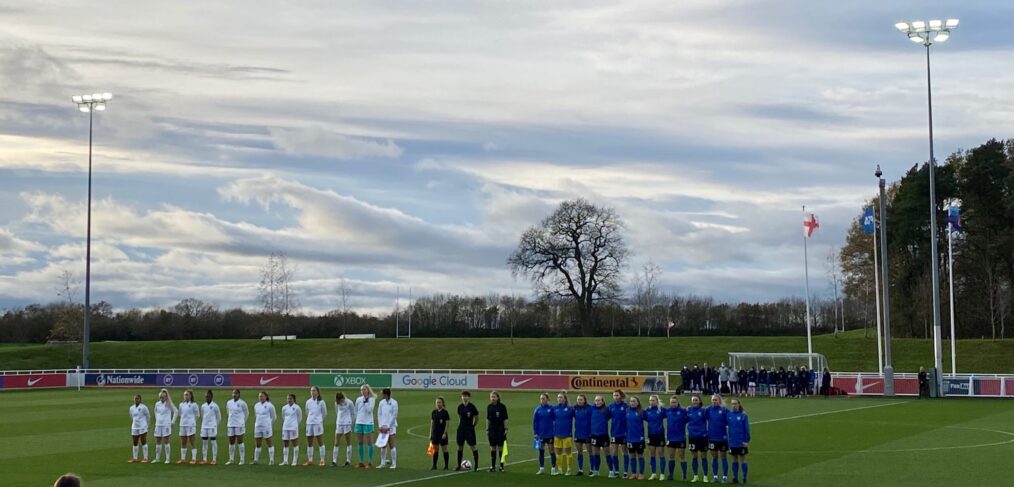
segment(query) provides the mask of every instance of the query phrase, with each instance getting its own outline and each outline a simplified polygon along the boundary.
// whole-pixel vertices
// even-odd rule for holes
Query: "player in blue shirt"
[[[675,460],[677,455],[679,456],[682,472],[682,480],[687,481],[687,464],[685,456],[686,442],[687,410],[681,407],[678,396],[674,395],[670,399],[670,406],[665,409],[667,432],[667,445],[669,449],[669,479],[674,481],[675,465]]]
[[[563,461],[560,468],[554,471],[553,475],[563,474],[570,477],[573,464],[572,463],[574,408],[570,405],[566,394],[561,392],[557,397],[558,401],[558,405],[553,408],[554,418],[553,424],[554,432],[554,445],[557,458]]]
[[[556,455],[553,449],[554,412],[553,407],[549,405],[549,395],[544,393],[540,395],[540,404],[535,408],[533,420],[533,431],[535,442],[539,451],[539,468],[537,475],[544,474],[545,456],[545,451],[548,446],[550,450],[552,470],[555,474],[557,461]]]
[[[611,423],[610,428],[610,454],[607,458],[610,470],[609,478],[615,478],[621,475],[618,453],[622,450],[624,463],[622,474],[622,478],[627,478],[627,473],[629,470],[629,454],[626,439],[626,415],[628,407],[624,401],[625,395],[621,390],[617,390],[612,393],[613,401],[608,407],[610,414]]]
[[[644,410],[644,417],[648,427],[648,442],[651,473],[649,480],[664,480],[665,476],[665,432],[664,425],[665,411],[660,407],[659,398],[656,394],[649,397],[649,407]],[[662,469],[662,474],[657,474],[657,463],[661,463]]]
[[[592,415],[595,414],[585,395],[581,394],[577,396],[576,403],[574,407],[574,427],[575,453],[577,457],[577,476],[583,475],[584,469],[584,451],[588,449],[589,455],[589,461],[591,462],[590,452],[591,430]],[[592,472],[591,465],[589,465],[589,473]]]
[[[630,478],[635,479],[644,480],[645,462],[643,457],[645,450],[644,425],[645,417],[638,397],[632,395],[629,400],[629,405],[626,415],[626,432],[627,450],[630,455]]]
[[[749,419],[743,408],[739,399],[731,399],[731,410],[728,415],[728,435],[730,451],[733,458],[732,468],[733,474],[733,484],[739,483],[739,469],[742,468],[742,478],[744,485],[747,481],[748,464],[747,466],[748,443],[751,441]]]
[[[728,462],[727,458],[728,442],[728,416],[729,410],[722,405],[722,399],[720,395],[716,394],[711,397],[712,405],[707,408],[708,422],[708,448],[711,453],[713,480],[718,482],[718,468],[719,458],[721,458],[723,477],[723,483],[727,483],[728,471]]]
[[[603,448],[608,449],[609,446],[608,422],[610,418],[610,412],[606,406],[602,396],[596,396],[592,407],[591,422],[590,426],[591,436],[590,472],[588,477],[593,477],[599,474],[601,458],[599,453]],[[609,468],[611,468],[611,462],[609,462]],[[608,461],[608,450],[606,452]]]
[[[708,445],[707,436],[707,422],[708,416],[701,399],[699,395],[694,395],[691,399],[691,406],[686,409],[688,420],[688,426],[689,448],[691,452],[692,460],[692,470],[694,475],[691,482],[698,482],[699,461],[703,470],[704,477],[704,481],[708,482],[708,472],[706,450]]]

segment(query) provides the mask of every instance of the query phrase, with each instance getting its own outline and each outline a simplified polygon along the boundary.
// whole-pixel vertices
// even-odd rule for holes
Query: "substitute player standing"
[[[184,393],[183,400],[179,406],[179,434],[181,438],[181,458],[175,463],[182,464],[186,462],[188,443],[192,451],[192,456],[189,463],[193,465],[197,463],[197,450],[195,440],[196,426],[197,420],[200,416],[200,408],[194,400],[192,390],[187,389]]]
[[[202,459],[201,464],[208,464],[208,448],[210,443],[212,454],[211,466],[217,464],[217,454],[218,450],[217,439],[217,432],[218,426],[221,420],[221,412],[219,406],[213,402],[213,392],[209,389],[206,393],[206,402],[201,405],[201,414],[202,422],[201,427],[202,449]]]
[[[268,450],[268,465],[274,465],[273,424],[277,418],[277,412],[275,407],[271,402],[267,393],[263,391],[258,394],[258,401],[254,406],[255,416],[254,434],[255,442],[255,454],[252,464],[259,464],[260,458],[262,441],[267,443]]]
[[[340,450],[340,443],[344,439],[345,447],[345,461],[344,466],[347,467],[351,465],[352,455],[352,437],[353,425],[355,421],[355,407],[350,400],[345,397],[343,393],[339,391],[335,394],[336,427],[335,438],[332,453],[332,466],[337,466],[338,457]]]
[[[731,410],[728,415],[728,428],[730,452],[733,458],[733,484],[739,484],[739,470],[742,469],[742,483],[746,484],[748,469],[747,461],[748,449],[748,444],[751,440],[749,419],[739,400],[734,398],[731,402]]]
[[[720,395],[716,394],[711,397],[712,405],[707,409],[708,423],[708,448],[711,453],[712,463],[713,480],[717,483],[718,477],[718,464],[719,458],[721,458],[723,477],[723,483],[727,483],[728,469],[728,462],[727,458],[728,442],[727,430],[728,424],[728,409],[722,405],[722,399]]]
[[[486,429],[491,451],[491,466],[488,472],[495,472],[497,463],[499,462],[499,471],[504,472],[504,464],[502,460],[502,454],[504,446],[507,441],[507,437],[509,422],[507,408],[501,401],[500,395],[496,390],[490,393],[490,402],[487,407],[486,420]]]
[[[326,449],[323,438],[324,428],[324,419],[327,413],[326,403],[320,396],[320,391],[318,386],[312,386],[310,389],[310,397],[305,403],[306,423],[307,453],[307,461],[302,465],[307,466],[313,466],[313,447],[316,442],[319,452],[319,466],[324,467]]]
[[[237,449],[238,451],[238,464],[243,466],[245,457],[245,446],[244,441],[245,431],[245,427],[249,414],[249,410],[245,401],[240,398],[240,390],[235,388],[232,392],[232,398],[226,403],[228,417],[227,422],[227,426],[229,442],[229,460],[225,465],[231,465],[235,463],[235,455]]]
[[[296,397],[294,393],[287,396],[287,403],[282,408],[283,425],[282,429],[283,449],[282,461],[280,465],[284,466],[288,464],[289,451],[291,447],[292,460],[291,465],[298,466],[298,432],[299,426],[302,421],[302,410],[296,402]]]
[[[461,404],[458,405],[457,412],[459,420],[456,436],[457,450],[457,466],[456,470],[462,470],[463,448],[466,443],[471,447],[473,458],[473,471],[477,471],[479,462],[479,454],[478,454],[475,428],[479,420],[479,412],[475,405],[470,402],[470,391],[463,391],[461,394]]]
[[[143,458],[140,463],[148,463],[148,448],[147,441],[148,427],[150,419],[150,413],[148,407],[142,403],[142,397],[139,395],[134,395],[134,404],[129,408],[129,412],[132,422],[131,430],[132,442],[132,457],[128,463],[138,463],[138,456],[139,444],[143,452]]]
[[[377,414],[377,420],[379,427],[381,433],[388,433],[388,439],[386,445],[381,448],[381,463],[379,468],[384,468],[389,466],[391,470],[397,468],[397,450],[395,441],[397,432],[398,404],[391,396],[391,389],[385,387],[382,391],[382,398],[378,405]],[[390,463],[388,463],[388,452],[390,455]]]

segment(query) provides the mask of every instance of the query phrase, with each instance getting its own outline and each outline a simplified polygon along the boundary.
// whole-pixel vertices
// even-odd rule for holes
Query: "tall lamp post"
[[[912,42],[924,45],[926,50],[927,91],[929,132],[929,153],[930,226],[931,248],[932,300],[934,328],[934,353],[935,381],[938,394],[942,387],[942,337],[940,310],[939,261],[937,239],[937,207],[935,185],[935,165],[932,108],[932,92],[930,62],[930,47],[935,43],[944,42],[949,39],[951,31],[958,27],[959,19],[949,19],[945,21],[939,20],[904,22],[895,23],[896,28],[907,36]]]
[[[86,253],[85,292],[85,302],[82,346],[82,369],[89,369],[90,321],[91,310],[90,305],[90,259],[91,225],[92,177],[92,147],[93,117],[95,111],[105,111],[107,102],[112,99],[112,94],[107,92],[87,95],[74,95],[71,100],[78,106],[79,111],[89,114],[88,179],[87,226]]]
[[[886,183],[882,176],[883,174],[878,164],[874,175],[878,180],[880,213],[881,217],[880,224],[881,236],[880,240],[881,268],[883,300],[884,364],[883,370],[884,396],[894,396],[893,365],[891,351],[891,336],[889,286],[889,273],[887,243]]]

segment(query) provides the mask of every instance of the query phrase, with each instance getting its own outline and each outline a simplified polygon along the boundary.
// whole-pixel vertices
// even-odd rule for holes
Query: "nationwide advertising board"
[[[85,386],[92,387],[134,387],[155,386],[159,384],[156,379],[156,374],[105,373],[89,373],[85,375]]]
[[[174,387],[182,388],[189,387],[226,387],[231,386],[231,374],[218,374],[202,373],[178,374],[158,374],[157,379],[160,386],[169,388]]]
[[[550,390],[561,390],[569,388],[570,376],[564,375],[532,375],[518,374],[516,375],[478,375],[478,389],[485,389],[512,390],[537,390],[541,391]]]
[[[2,382],[3,384],[2,388],[11,389],[53,388],[67,387],[66,374],[36,374],[32,375],[22,374],[20,375],[8,375],[3,377]]]
[[[256,387],[265,388],[298,387],[300,388],[309,386],[309,374],[291,374],[277,373],[247,374],[231,374],[231,386],[236,387]]]
[[[383,388],[392,386],[392,379],[391,374],[371,373],[343,373],[339,374],[311,374],[309,379],[310,385],[314,385],[323,388],[338,388],[359,389],[361,386],[369,384],[373,388]]]
[[[943,381],[943,391],[946,396],[969,396],[972,389],[970,382],[967,378],[946,378],[946,377],[942,379]]]
[[[457,390],[476,389],[478,386],[478,376],[473,374],[393,374],[392,379],[393,387],[401,389],[448,389]]]

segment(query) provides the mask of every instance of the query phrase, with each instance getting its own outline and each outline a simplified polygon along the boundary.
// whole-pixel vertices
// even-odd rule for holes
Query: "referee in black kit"
[[[479,462],[475,428],[479,420],[479,412],[475,405],[470,402],[470,391],[463,391],[461,394],[461,402],[458,406],[457,413],[459,420],[456,437],[457,447],[457,457],[458,465],[456,471],[464,470],[461,466],[463,458],[463,449],[466,442],[471,447],[473,458],[472,467],[473,471],[477,471]]]
[[[496,391],[490,392],[490,403],[487,407],[487,433],[491,451],[491,466],[488,472],[495,472],[497,463],[499,462],[499,471],[504,472],[504,463],[499,461],[504,445],[507,441],[508,421],[508,416],[507,409],[501,401],[500,394]]]

